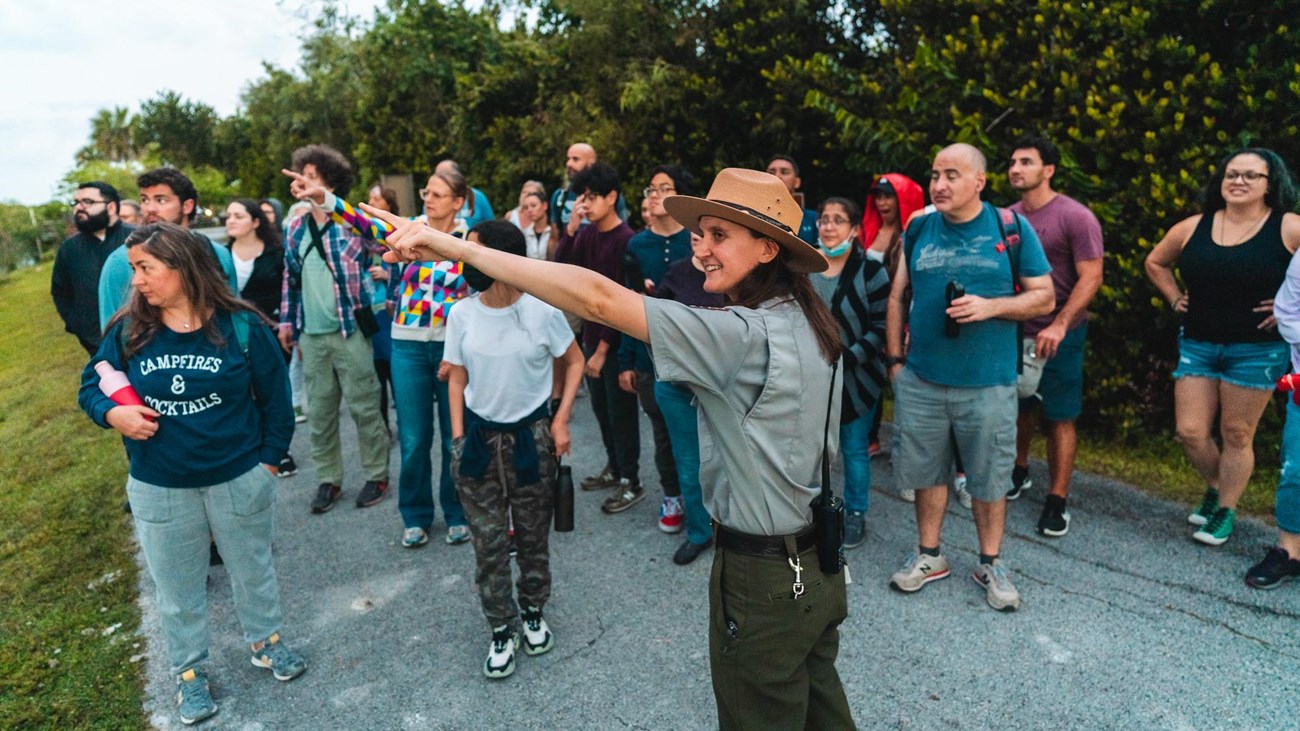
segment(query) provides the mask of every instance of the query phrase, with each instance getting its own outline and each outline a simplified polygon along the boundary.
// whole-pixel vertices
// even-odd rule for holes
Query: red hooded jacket
[[[916,211],[924,207],[924,192],[920,185],[906,176],[898,173],[887,173],[876,179],[877,185],[880,180],[886,180],[897,194],[900,227],[905,226],[911,215]],[[863,219],[861,228],[863,247],[868,249],[879,231],[882,221],[875,205],[875,195],[869,192],[865,202]]]

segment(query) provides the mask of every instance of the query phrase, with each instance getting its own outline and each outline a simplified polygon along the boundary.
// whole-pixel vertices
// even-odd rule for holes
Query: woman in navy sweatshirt
[[[210,534],[218,545],[231,579],[235,608],[255,666],[268,668],[278,680],[292,680],[305,670],[303,659],[280,643],[282,615],[271,551],[275,474],[292,436],[294,423],[285,364],[277,342],[254,307],[232,295],[207,241],[172,224],[156,224],[135,231],[125,243],[133,274],[128,306],[111,321],[99,349],[84,370],[78,403],[97,424],[118,430],[124,437],[131,465],[127,488],[138,537],[157,590],[158,607],[172,673],[177,679],[179,713],[184,724],[195,723],[217,712],[199,664],[207,657],[209,641],[206,583]],[[103,393],[96,366],[101,360],[124,373],[144,405],[118,404]]]

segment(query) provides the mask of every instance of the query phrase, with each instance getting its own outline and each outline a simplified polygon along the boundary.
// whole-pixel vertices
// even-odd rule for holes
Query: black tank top
[[[1248,240],[1235,246],[1220,246],[1212,240],[1213,215],[1204,215],[1184,248],[1179,261],[1179,268],[1189,296],[1188,309],[1183,321],[1185,338],[1219,344],[1279,342],[1283,339],[1275,329],[1263,330],[1257,327],[1270,313],[1252,311],[1260,301],[1273,298],[1284,280],[1292,254],[1284,245],[1281,234],[1282,212],[1272,211],[1260,230]]]

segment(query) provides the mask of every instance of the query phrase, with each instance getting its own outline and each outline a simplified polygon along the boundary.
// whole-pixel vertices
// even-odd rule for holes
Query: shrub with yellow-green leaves
[[[1145,279],[1142,260],[1174,222],[1199,211],[1199,191],[1225,154],[1249,144],[1270,147],[1292,164],[1300,163],[1300,44],[1287,3],[1181,2],[1020,2],[997,0],[885,0],[878,33],[870,39],[882,64],[847,69],[828,54],[786,63],[809,84],[806,104],[833,115],[850,165],[868,174],[900,169],[924,181],[932,153],[947,142],[964,141],[984,149],[990,160],[988,200],[1005,203],[1015,200],[1004,175],[1012,141],[1022,133],[1039,132],[1059,143],[1063,157],[1055,186],[1089,205],[1103,223],[1107,248],[1105,282],[1092,307],[1084,422],[1119,437],[1166,429],[1172,424],[1172,383],[1178,322]]]

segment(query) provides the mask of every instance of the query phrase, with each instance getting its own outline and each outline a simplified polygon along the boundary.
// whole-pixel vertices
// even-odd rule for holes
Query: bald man
[[[972,577],[985,591],[987,604],[1000,611],[1015,611],[1021,599],[999,554],[1005,526],[1007,482],[1005,478],[1014,463],[1017,410],[1017,368],[1020,352],[1017,323],[1050,312],[1054,304],[1050,268],[1036,233],[1023,218],[982,202],[980,195],[985,185],[986,159],[978,149],[961,143],[944,148],[933,160],[929,188],[935,211],[915,218],[905,231],[902,255],[893,279],[887,318],[886,359],[895,394],[893,461],[896,488],[914,491],[919,546],[889,582],[892,589],[911,594],[950,573],[939,547],[948,498],[948,472],[954,460],[954,443],[963,458],[979,544],[979,563]],[[904,327],[910,332],[910,350],[904,351]],[[909,284],[912,292],[910,309],[904,300]],[[1018,261],[1018,281],[1013,278],[1013,257]]]
[[[597,161],[597,153],[594,147],[588,143],[578,142],[569,146],[566,153],[566,182],[555,190],[550,202],[549,213],[552,230],[551,239],[559,244],[574,238],[580,228],[587,223],[585,214],[578,202],[579,195],[572,190],[570,183],[577,174],[585,170]],[[625,222],[629,216],[625,201],[620,191],[616,204],[616,211],[619,219]],[[578,215],[574,216],[575,208]]]

